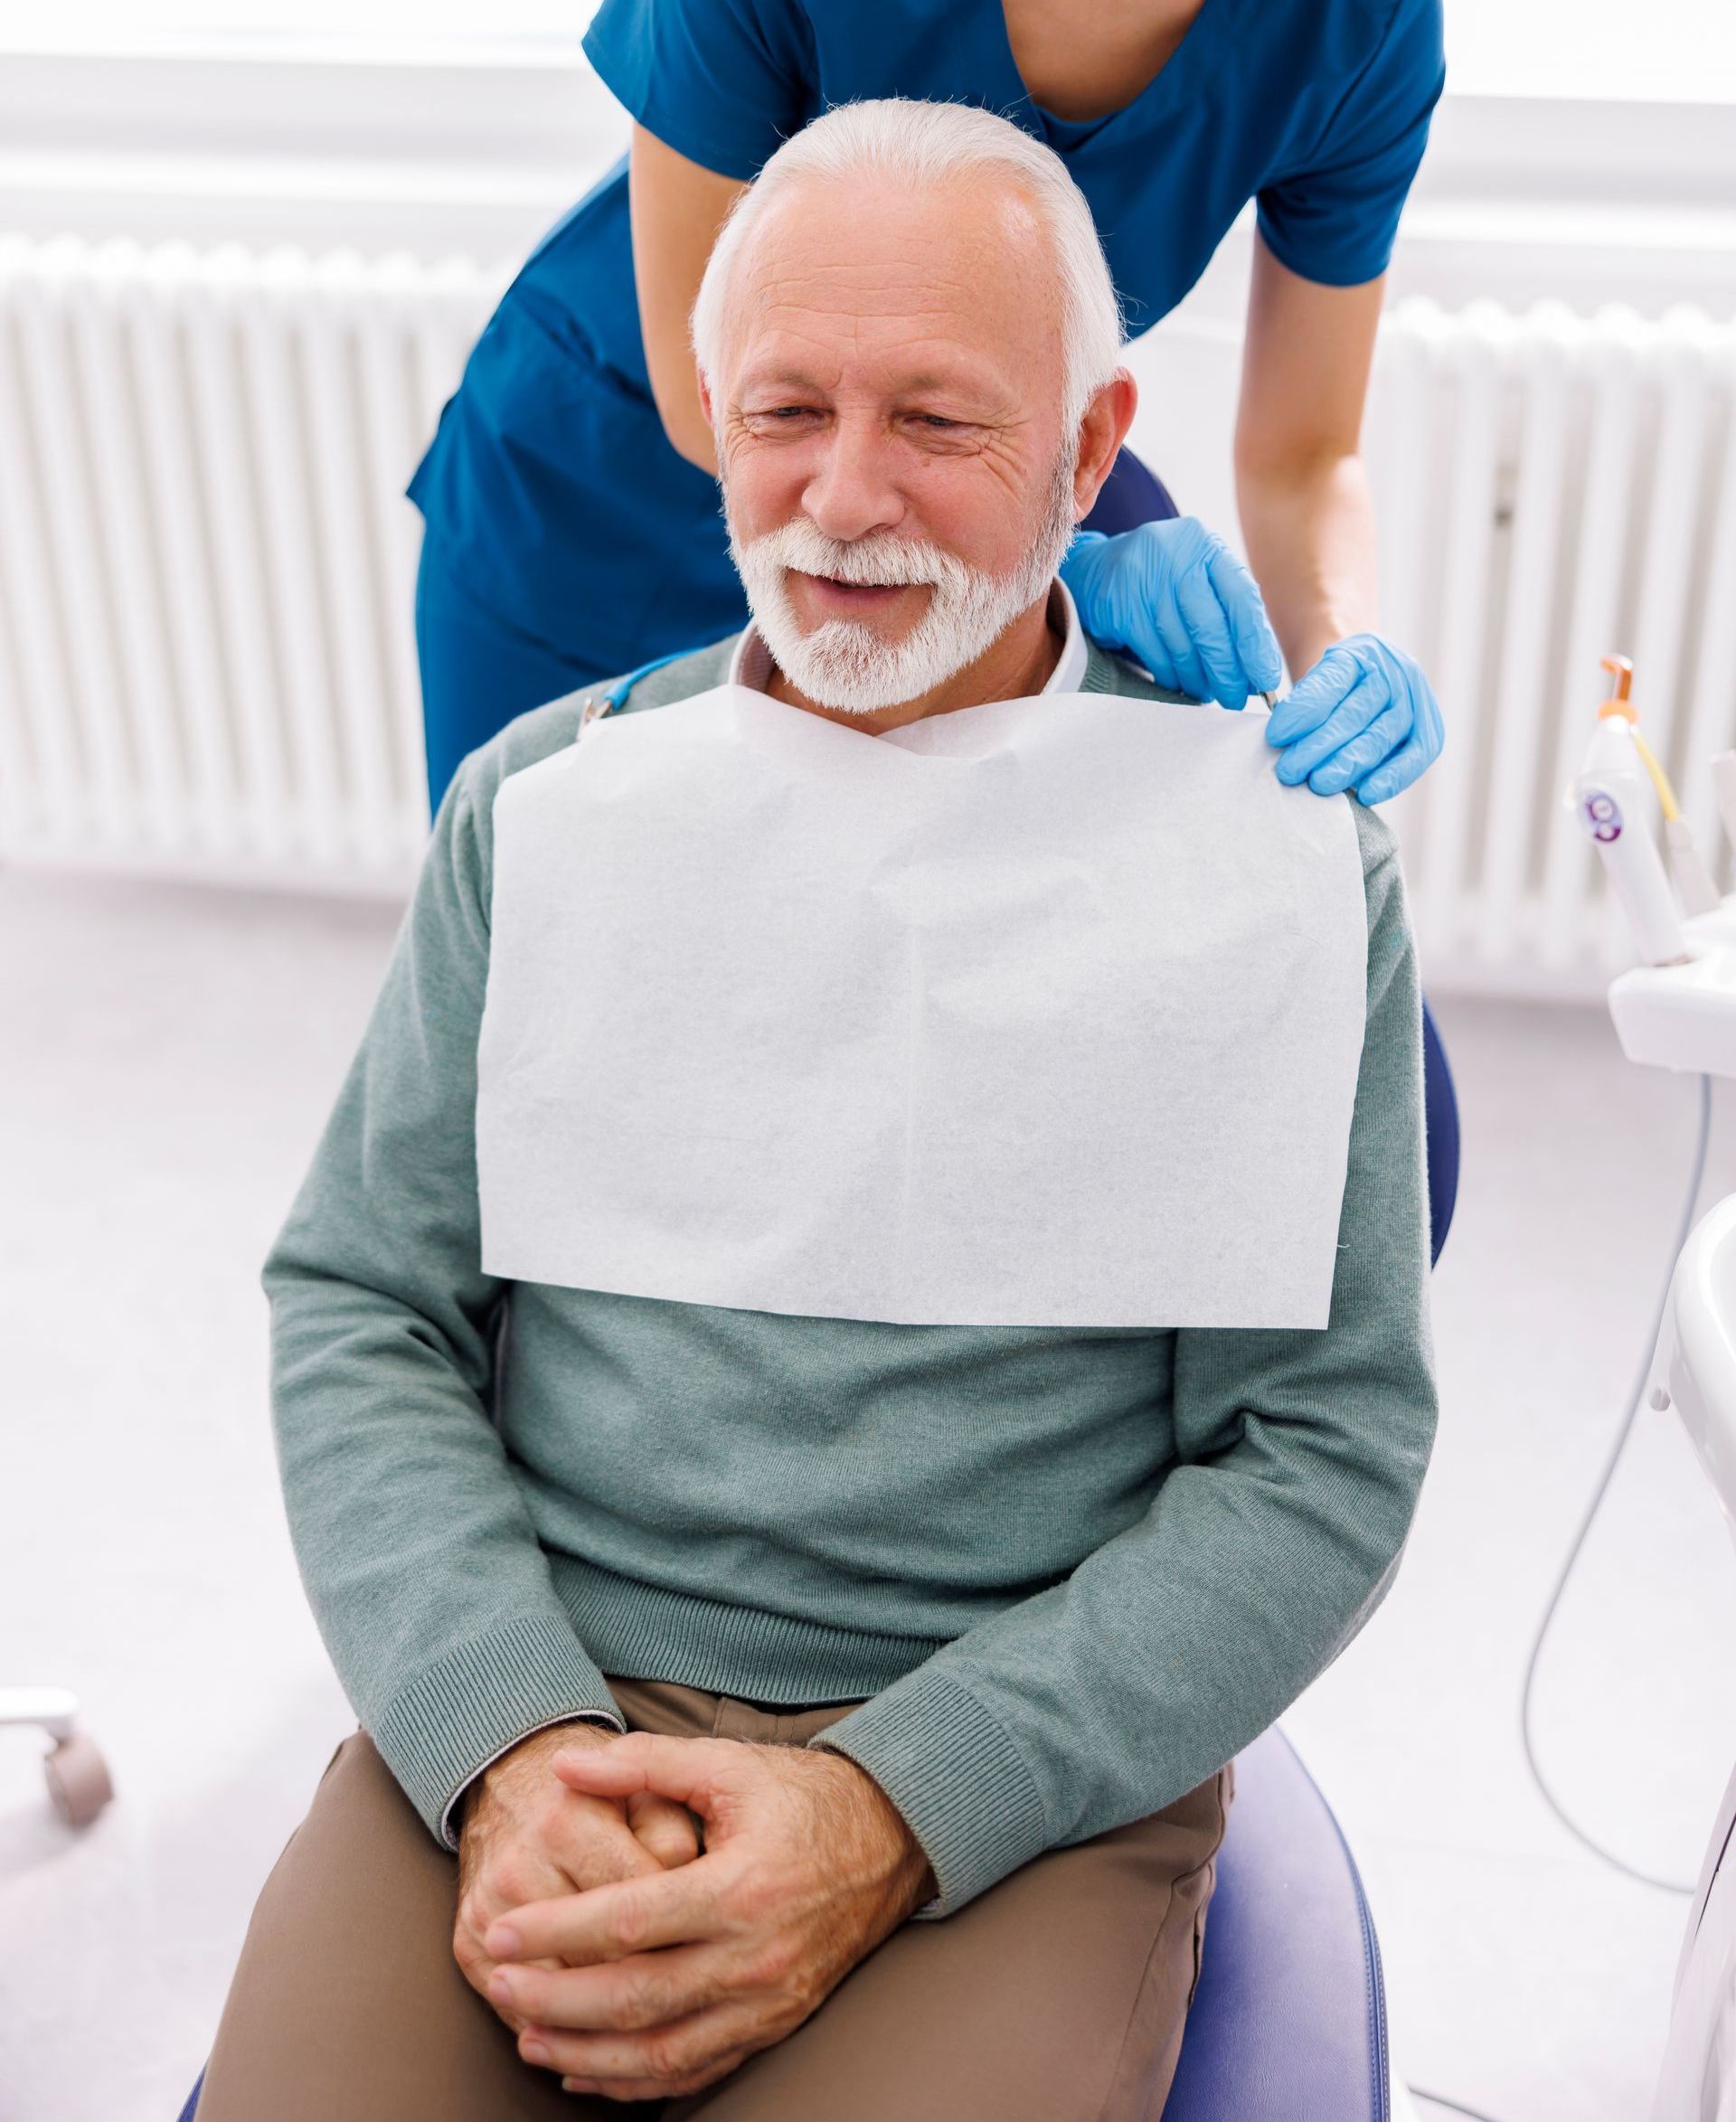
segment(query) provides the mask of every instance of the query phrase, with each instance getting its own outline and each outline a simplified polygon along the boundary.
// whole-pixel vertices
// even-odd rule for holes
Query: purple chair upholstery
[[[1236,1787],[1208,1912],[1199,1984],[1187,2022],[1177,2070],[1161,2122],[1389,2122],[1390,2098],[1383,1981],[1376,1936],[1354,1860],[1329,1806],[1281,1731],[1273,1727],[1236,1758]]]

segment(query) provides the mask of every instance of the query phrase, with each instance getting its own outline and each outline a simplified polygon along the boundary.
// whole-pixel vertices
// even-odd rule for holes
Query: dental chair
[[[1236,1758],[1236,1790],[1217,1864],[1198,1981],[1171,2094],[1152,2122],[1392,2122],[1410,2113],[1401,2088],[1396,2109],[1390,2078],[1383,1980],[1377,1936],[1354,1861],[1331,1809],[1280,1728],[1273,1726]],[[1438,1260],[1456,1202],[1459,1146],[1456,1096],[1439,1033],[1425,1004],[1423,1027],[1431,1254]],[[178,2120],[194,2122],[203,2072]]]
[[[1236,1794],[1218,1857],[1199,1976],[1176,2072],[1160,2122],[1390,2122],[1410,2112],[1390,2079],[1383,1981],[1377,1936],[1354,1861],[1331,1809],[1280,1728],[1274,1726],[1236,1758]],[[1424,1005],[1424,1061],[1432,1258],[1439,1259],[1456,1200],[1459,1143],[1456,1097],[1439,1033]],[[178,2121],[194,2122],[203,2071]]]
[[[1396,2108],[1390,2077],[1383,1980],[1377,1937],[1357,1868],[1331,1809],[1282,1731],[1274,1725],[1235,1759],[1236,1792],[1219,1853],[1197,1985],[1172,2089],[1150,2122],[1388,2122],[1411,2114],[1401,2087]],[[1460,1135],[1456,1097],[1440,1037],[1425,1003],[1423,1037],[1431,1258],[1438,1260],[1454,1212]],[[1144,464],[1124,448],[1087,523],[1109,533],[1179,513],[1166,490]],[[194,2122],[203,2073],[178,2121]]]

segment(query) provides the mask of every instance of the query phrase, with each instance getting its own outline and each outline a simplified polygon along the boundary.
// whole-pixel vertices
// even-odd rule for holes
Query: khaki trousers
[[[363,1730],[341,1742],[258,1900],[222,2015],[196,2115],[198,2122],[793,2122],[823,2114],[829,2122],[1156,2122],[1171,2082],[1195,1984],[1216,1858],[1234,1788],[1232,1762],[1157,1814],[1086,1843],[1045,1853],[946,1919],[905,1923],[854,1970],[801,2027],[703,2091],[669,2103],[624,2103],[562,2091],[558,2073],[524,2063],[511,2032],[464,1977],[450,1950],[457,1912],[457,1859],[435,1843]],[[849,1702],[778,1712],[679,1684],[611,1678],[609,1684],[630,1729],[798,1745],[847,1712]]]

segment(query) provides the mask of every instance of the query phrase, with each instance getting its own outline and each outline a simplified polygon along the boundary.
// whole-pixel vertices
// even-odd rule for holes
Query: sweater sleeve
[[[470,1778],[529,1731],[573,1717],[625,1728],[607,1686],[562,1609],[501,1438],[486,1408],[497,1305],[507,1286],[482,1272],[474,1139],[476,1046],[486,979],[490,801],[499,769],[486,747],[468,758],[448,789],[371,1018],[301,1189],[261,1270],[271,1309],[271,1417],[288,1519],[303,1584],[340,1680],[363,1726],[435,1838],[456,1850],[450,1811]]]
[[[1329,1322],[1326,1331],[1181,1331],[1175,1337],[1173,1401],[1176,1458],[1146,1514],[1054,1585],[973,1627],[811,1741],[848,1754],[886,1790],[929,1858],[940,1891],[920,1915],[944,1917],[1047,1848],[1081,1841],[1166,1806],[1265,1731],[1357,1634],[1392,1583],[1431,1449],[1438,1414],[1427,1301],[1428,1248],[1420,986],[1396,850],[1385,824],[1356,805],[1369,922],[1366,1027],[1354,1104]]]

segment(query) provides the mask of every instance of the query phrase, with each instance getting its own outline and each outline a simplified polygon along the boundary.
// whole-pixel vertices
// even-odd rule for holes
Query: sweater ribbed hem
[[[375,1746],[437,1841],[453,1851],[459,1845],[446,1819],[452,1802],[477,1772],[526,1734],[568,1718],[590,1717],[625,1731],[624,1722],[602,1674],[571,1631],[561,1623],[538,1614],[506,1625],[452,1651],[401,1691],[369,1729]]]
[[[946,1639],[863,1632],[671,1589],[622,1576],[565,1554],[550,1554],[552,1581],[576,1634],[602,1673],[677,1683],[755,1702],[808,1705],[861,1699],[881,1693],[925,1663]]]
[[[918,1915],[945,1918],[1048,1847],[1042,1798],[1026,1765],[1000,1723],[967,1692],[941,1675],[917,1673],[888,1693],[860,1706],[807,1743],[844,1753],[870,1773],[900,1812],[929,1860],[940,1891]]]

